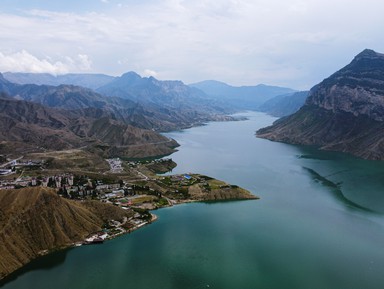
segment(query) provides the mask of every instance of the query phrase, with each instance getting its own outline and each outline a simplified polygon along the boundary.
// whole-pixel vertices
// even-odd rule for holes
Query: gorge
[[[174,138],[181,146],[171,157],[179,164],[172,172],[200,172],[246,188],[262,198],[257,201],[247,201],[187,204],[157,211],[158,221],[143,229],[108,242],[102,246],[81,247],[49,255],[32,263],[24,270],[13,276],[3,285],[3,289],[20,288],[63,288],[120,288],[125,285],[141,289],[152,288],[214,288],[310,288],[321,289],[325,288],[380,289],[384,281],[382,273],[384,258],[381,248],[384,237],[384,204],[382,176],[384,172],[384,165],[373,161],[362,160],[342,153],[319,151],[311,147],[290,145],[254,137],[254,130],[271,124],[276,119],[260,113],[247,113],[249,120],[236,122],[218,122],[165,135]]]

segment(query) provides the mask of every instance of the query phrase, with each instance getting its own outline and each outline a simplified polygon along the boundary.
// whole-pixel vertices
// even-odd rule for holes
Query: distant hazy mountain
[[[92,89],[96,89],[113,81],[115,77],[107,75],[101,74],[74,74],[54,75],[46,73],[18,73],[4,72],[3,77],[13,83],[22,84],[30,84],[45,85],[58,86],[63,84],[80,86]]]
[[[128,72],[106,85],[96,90],[98,92],[106,96],[113,97],[117,97],[137,102],[147,109],[164,113],[162,119],[166,120],[168,115],[169,121],[176,120],[183,125],[178,127],[186,127],[204,123],[204,122],[218,120],[226,120],[233,119],[224,115],[234,111],[226,105],[218,105],[216,101],[208,96],[201,90],[187,86],[182,81],[162,81],[158,80],[153,77],[142,77],[134,72]]]
[[[305,104],[299,111],[292,115],[277,121],[271,126],[258,131],[258,136],[273,140],[297,144],[317,145],[324,149],[347,152],[363,158],[372,159],[384,159],[384,55],[367,49],[356,56],[352,62],[311,89]]]
[[[209,103],[209,98],[205,93],[200,90],[192,88],[179,81],[160,81],[152,77],[142,77],[134,72],[128,72],[117,78],[113,81],[97,89],[97,92],[105,95],[129,99],[144,104],[149,104],[178,109],[209,110],[214,111],[216,108],[208,106],[208,107],[204,105]]]
[[[2,74],[5,79],[13,83],[24,85],[29,84],[54,86],[67,85],[79,86],[95,90],[99,93],[111,97],[117,97],[130,100],[146,105],[152,105],[153,110],[157,107],[182,110],[186,109],[188,111],[179,111],[188,114],[197,114],[201,119],[196,121],[213,120],[223,113],[230,113],[240,109],[258,109],[260,105],[275,96],[295,92],[292,89],[265,85],[234,87],[218,81],[204,81],[187,86],[182,81],[160,81],[152,77],[142,77],[134,72],[127,72],[120,77],[116,77],[102,74],[75,74],[53,75],[45,73],[15,73],[7,72]],[[212,120],[207,114],[211,114]]]
[[[214,120],[227,120],[231,119],[218,109],[216,110],[207,105],[207,107],[201,105],[191,108],[187,104],[182,107],[179,104],[183,102],[187,103],[182,93],[180,93],[180,100],[176,101],[174,106],[164,104],[146,103],[141,104],[132,100],[102,95],[90,89],[72,85],[62,85],[56,86],[29,84],[24,85],[16,84],[10,82],[0,75],[0,92],[5,92],[16,99],[30,101],[41,104],[45,106],[70,110],[84,110],[86,108],[93,108],[102,109],[104,115],[108,115],[112,118],[140,128],[162,131],[174,130],[184,128]],[[89,109],[85,111],[88,113],[93,110]]]
[[[118,119],[138,127],[163,131],[185,128],[216,120],[228,120],[233,119],[225,115],[235,110],[223,105],[217,105],[215,101],[210,99],[203,92],[185,85],[180,81],[159,81],[152,77],[144,78],[133,72],[129,72],[119,77],[113,77],[104,75],[82,74],[70,74],[58,76],[54,76],[47,74],[15,73],[5,73],[6,77],[19,83],[34,83],[25,85],[16,84],[8,85],[6,89],[12,88],[10,94],[18,98],[43,104],[47,106],[71,109],[80,109],[88,107],[101,108],[110,112]],[[100,94],[84,87],[96,88],[100,86]]]
[[[191,87],[197,88],[205,92],[209,96],[216,99],[237,109],[242,109],[257,110],[264,103],[268,100],[276,96],[296,92],[289,88],[270,86],[262,84],[255,86],[243,86],[237,87],[229,85],[225,83],[213,80],[208,80],[188,85]]]
[[[303,91],[287,94],[277,96],[267,101],[260,106],[258,110],[269,114],[273,116],[280,117],[287,116],[292,114],[299,110],[304,104],[308,95],[309,91]]]

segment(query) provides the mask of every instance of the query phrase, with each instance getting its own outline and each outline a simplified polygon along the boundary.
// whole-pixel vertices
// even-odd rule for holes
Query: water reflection
[[[329,151],[323,151],[313,147],[297,146],[301,152],[296,155],[298,164],[302,167],[306,168],[306,173],[310,175],[312,179],[316,180],[339,196],[338,200],[349,207],[353,207],[356,209],[384,214],[384,162],[360,159],[348,154]],[[337,184],[338,188],[332,186],[331,184]]]
[[[302,168],[306,171],[307,171],[313,180],[328,188],[329,190],[335,198],[337,200],[343,204],[349,209],[358,210],[366,212],[371,212],[373,213],[374,211],[366,207],[364,207],[352,201],[345,197],[341,189],[341,183],[335,183],[323,176],[322,176],[318,173],[312,169],[305,167]]]
[[[0,288],[7,283],[14,281],[25,274],[31,272],[31,271],[44,270],[48,271],[62,264],[66,261],[67,254],[72,250],[71,248],[52,253],[48,255],[43,256],[34,260],[5,278],[6,279],[0,280]]]

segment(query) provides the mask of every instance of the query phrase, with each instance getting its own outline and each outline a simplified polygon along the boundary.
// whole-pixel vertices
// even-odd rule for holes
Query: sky
[[[283,86],[301,90],[308,89],[349,63],[355,55],[367,48],[384,53],[383,16],[384,0],[304,0],[101,0],[0,0],[0,72],[45,72],[53,74],[78,73],[102,73],[117,76],[132,70],[143,76],[153,76],[161,80],[181,80],[187,84],[205,80],[219,80],[235,86],[264,84]]]

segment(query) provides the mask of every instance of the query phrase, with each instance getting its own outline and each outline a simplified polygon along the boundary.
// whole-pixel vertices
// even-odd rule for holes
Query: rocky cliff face
[[[384,54],[380,54],[368,49],[357,55],[351,63],[325,80],[320,84],[314,87],[307,102],[308,105],[314,105],[324,109],[329,110],[335,113],[340,111],[344,112],[351,113],[355,116],[366,116],[373,120],[384,121]]]
[[[311,89],[305,105],[296,113],[286,118],[279,120],[271,126],[258,131],[257,135],[271,140],[297,144],[317,145],[324,149],[347,152],[366,159],[384,159],[384,55],[371,50],[366,49],[355,57],[351,63]]]

